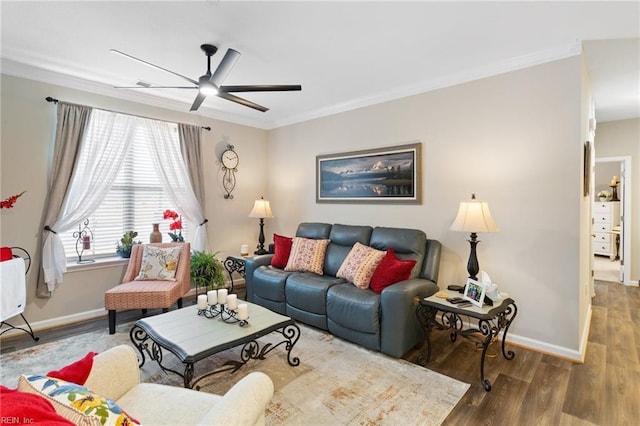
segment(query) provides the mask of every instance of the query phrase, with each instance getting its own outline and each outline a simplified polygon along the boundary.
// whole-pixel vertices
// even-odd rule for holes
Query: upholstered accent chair
[[[109,312],[109,333],[114,335],[116,326],[116,310],[142,309],[145,314],[148,308],[156,309],[161,308],[165,313],[176,301],[178,308],[182,308],[182,297],[188,293],[191,287],[190,280],[190,243],[155,243],[153,244],[135,244],[132,249],[131,255],[127,269],[121,284],[105,292],[105,307]],[[175,280],[149,279],[139,279],[142,266],[144,249],[146,245],[165,249],[173,247],[182,247],[175,270]]]

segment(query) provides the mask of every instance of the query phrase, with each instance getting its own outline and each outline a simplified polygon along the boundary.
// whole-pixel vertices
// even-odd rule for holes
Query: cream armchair
[[[263,425],[265,410],[273,395],[274,390],[272,380],[265,373],[254,372],[243,378],[224,395],[220,396],[204,392],[178,387],[148,383],[141,383],[136,353],[131,346],[119,345],[94,357],[92,369],[84,386],[99,395],[112,399],[125,411],[143,425]]]

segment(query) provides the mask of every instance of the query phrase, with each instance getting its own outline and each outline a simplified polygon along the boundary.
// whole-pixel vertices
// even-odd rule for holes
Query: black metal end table
[[[483,306],[482,308],[475,306],[461,308],[443,298],[433,295],[429,297],[421,299],[416,309],[416,317],[424,329],[427,347],[426,357],[418,356],[418,362],[424,366],[430,361],[431,353],[431,346],[430,337],[431,331],[434,327],[440,330],[451,330],[450,338],[452,342],[456,341],[458,335],[475,341],[477,347],[482,349],[480,368],[480,380],[486,392],[491,391],[491,384],[484,374],[484,367],[487,350],[492,341],[504,330],[502,337],[502,353],[505,359],[511,360],[516,356],[512,350],[507,351],[505,346],[508,329],[517,313],[517,306],[512,298],[505,298],[494,302],[494,306]],[[460,316],[466,316],[478,320],[476,328],[463,329],[463,322]],[[457,292],[447,290],[438,292],[437,294],[445,293],[449,297],[461,296]],[[437,313],[441,312],[440,319],[437,318]]]
[[[233,273],[236,272],[244,278],[246,277],[245,272],[246,260],[255,257],[250,255],[248,256],[234,255],[230,255],[222,262],[229,275],[230,281],[230,292],[233,293],[234,287]]]

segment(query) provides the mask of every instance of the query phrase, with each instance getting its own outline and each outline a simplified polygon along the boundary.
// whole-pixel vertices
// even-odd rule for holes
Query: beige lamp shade
[[[265,200],[261,197],[261,199],[255,201],[253,208],[250,213],[248,217],[257,218],[272,218],[274,217],[271,210],[269,201]]]
[[[477,233],[500,232],[490,212],[487,202],[475,200],[475,194],[472,194],[472,200],[467,202],[461,202],[456,218],[450,228],[453,231],[460,231]]]

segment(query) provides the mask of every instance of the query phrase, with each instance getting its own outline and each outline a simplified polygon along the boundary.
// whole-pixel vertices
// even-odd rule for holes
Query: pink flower
[[[166,219],[171,219],[175,220],[179,218],[179,216],[177,212],[168,209],[163,212],[163,218]]]

